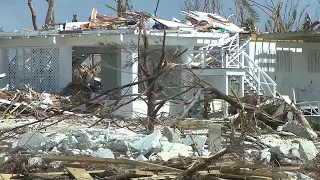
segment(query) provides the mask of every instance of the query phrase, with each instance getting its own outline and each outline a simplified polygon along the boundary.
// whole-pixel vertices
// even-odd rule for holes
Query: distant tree
[[[270,17],[267,21],[265,26],[265,30],[271,32],[276,32],[280,33],[285,32],[302,30],[305,23],[303,22],[303,18],[309,5],[301,6],[299,0],[287,0],[284,2],[281,0],[276,0],[270,1],[272,2],[266,0],[265,3],[267,5],[260,6],[262,5],[258,6]],[[305,16],[308,17],[310,16]]]
[[[221,2],[221,0],[183,0],[183,5],[182,10],[187,11],[200,11],[210,13],[216,13],[221,14],[222,12],[223,6]]]
[[[55,0],[46,0],[48,4],[48,6],[47,15],[46,15],[44,27],[46,27],[50,24],[54,23],[54,8]],[[32,0],[28,0],[27,3],[29,7],[31,13],[32,21],[33,26],[34,30],[38,30],[37,19],[36,13],[34,8]]]

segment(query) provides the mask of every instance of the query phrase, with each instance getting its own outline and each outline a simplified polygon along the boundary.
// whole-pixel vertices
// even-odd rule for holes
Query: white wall
[[[256,62],[260,62],[260,66],[264,66],[263,70],[264,69],[269,75],[277,84],[277,91],[285,95],[289,95],[292,99],[293,95],[293,89],[295,90],[297,101],[311,101],[320,100],[320,47],[318,43],[308,43],[286,42],[250,42],[249,47],[249,55],[254,58]],[[316,56],[312,56],[309,51],[319,51]],[[312,58],[314,59],[312,65],[311,62]],[[310,70],[317,71],[315,72],[310,72]],[[261,64],[262,61],[264,65]]]
[[[43,38],[45,37],[33,38],[22,38],[0,39],[0,72],[1,74],[4,70],[3,71],[4,58],[2,52],[2,48],[24,48],[53,47],[59,47],[59,89],[62,89],[68,85],[72,80],[72,46],[91,46],[96,45],[99,43],[108,43],[106,42],[115,43],[121,43],[120,35],[111,35],[109,36],[92,36],[70,37],[51,37]],[[1,84],[3,87],[3,82],[0,82],[0,86]]]

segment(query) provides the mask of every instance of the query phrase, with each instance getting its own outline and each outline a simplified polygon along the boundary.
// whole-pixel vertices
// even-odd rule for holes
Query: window
[[[275,68],[276,72],[292,72],[292,52],[289,50],[277,50],[276,53],[276,59]]]
[[[271,49],[261,49],[258,51],[258,55],[254,58],[258,59],[258,64],[262,69],[263,71],[268,72],[274,72],[275,64],[275,54],[276,54],[275,50]]]
[[[319,73],[320,71],[320,51],[312,50],[311,49],[308,53],[308,72],[313,73]]]

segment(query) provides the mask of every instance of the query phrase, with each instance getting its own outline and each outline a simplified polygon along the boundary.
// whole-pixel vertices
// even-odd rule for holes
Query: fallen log
[[[224,100],[230,104],[230,105],[235,107],[238,109],[243,109],[248,113],[254,113],[256,114],[258,119],[259,119],[271,127],[275,128],[286,123],[282,122],[284,121],[277,120],[264,111],[262,109],[252,105],[248,104],[243,104],[226,95],[214,87],[206,87],[205,86],[204,91],[209,91],[217,96],[218,99],[220,99]]]
[[[196,165],[186,170],[177,177],[178,180],[192,179],[191,176],[196,172],[202,169],[205,169],[211,165],[213,161],[223,156],[229,152],[229,150],[228,148],[224,148],[212,156],[208,158],[203,160],[203,161]]]

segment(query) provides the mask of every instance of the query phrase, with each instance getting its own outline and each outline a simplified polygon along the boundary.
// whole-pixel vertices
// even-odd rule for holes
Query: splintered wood
[[[28,179],[32,178],[43,179],[61,179],[64,175],[64,179],[68,179],[67,177],[78,180],[92,180],[97,178],[108,180],[121,180],[119,179],[128,180],[126,179],[135,180],[157,180],[180,179],[181,175],[186,173],[191,168],[182,168],[180,169],[151,163],[125,159],[117,159],[95,158],[87,157],[65,156],[48,156],[46,155],[42,157],[44,161],[54,161],[77,162],[79,163],[66,164],[66,172],[38,173],[14,174],[0,174],[0,180],[19,179]],[[265,165],[258,165],[249,163],[237,162],[228,162],[226,163],[217,163],[210,165],[204,169],[198,166],[197,172],[192,175],[187,177],[187,179],[197,179],[208,180],[206,179],[215,180],[240,179],[253,180],[271,180],[275,178],[278,179],[290,179],[291,177],[283,171],[295,171],[302,170],[298,167],[279,167],[271,168]],[[125,164],[136,165],[137,167],[146,166],[146,169],[130,169],[124,170],[119,174],[108,175],[105,170],[88,171],[81,166],[80,162],[104,164]],[[200,158],[198,162],[206,162],[209,158]]]

